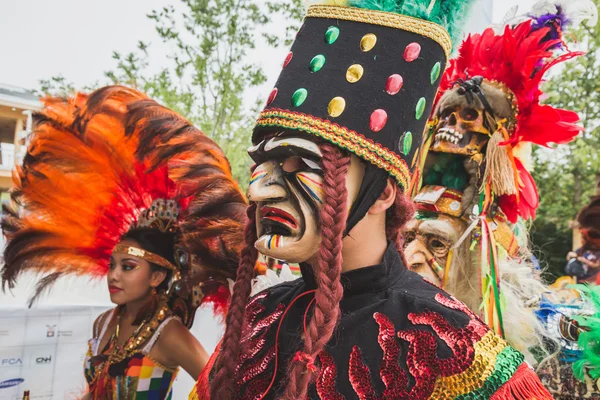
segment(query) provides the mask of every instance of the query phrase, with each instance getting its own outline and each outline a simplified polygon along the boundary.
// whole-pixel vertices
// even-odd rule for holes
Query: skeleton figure
[[[406,255],[409,267],[456,296],[474,310],[478,310],[487,323],[535,363],[535,358],[528,350],[540,345],[544,336],[559,341],[562,335],[548,335],[547,321],[538,319],[535,308],[548,288],[540,281],[533,264],[523,221],[534,218],[539,201],[535,183],[527,168],[527,160],[532,144],[567,143],[580,132],[577,113],[540,104],[541,90],[539,86],[545,72],[558,63],[580,54],[568,52],[551,60],[552,51],[561,48],[563,22],[569,19],[562,12],[562,7],[555,7],[553,13],[534,13],[518,26],[506,27],[500,35],[490,29],[467,38],[443,78],[440,92],[425,136],[419,161],[421,169],[415,178],[417,214],[405,231]]]

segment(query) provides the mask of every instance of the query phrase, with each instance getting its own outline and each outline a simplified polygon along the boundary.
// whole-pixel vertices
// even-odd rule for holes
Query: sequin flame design
[[[450,299],[438,293],[434,299],[448,308],[464,312],[471,319],[466,327],[458,328],[453,326],[440,314],[435,312],[411,313],[408,317],[413,324],[432,327],[433,332],[415,329],[406,330],[395,333],[395,327],[388,317],[380,313],[375,313],[374,318],[379,326],[378,342],[383,352],[383,359],[380,366],[380,377],[386,388],[381,397],[375,393],[369,368],[364,362],[360,348],[355,345],[350,356],[349,367],[349,377],[353,388],[360,400],[391,399],[405,398],[410,399],[450,398],[480,387],[482,378],[478,367],[487,368],[478,361],[473,363],[476,356],[475,344],[487,336],[489,330],[478,317],[463,304],[454,299]],[[335,390],[335,367],[328,358],[321,356],[322,369],[317,382],[321,399],[338,399],[340,395]],[[396,336],[408,342],[406,361],[408,371],[414,380],[414,385],[409,389],[408,374],[400,365],[401,346]],[[448,358],[441,359],[437,357],[438,337],[450,348],[453,355]],[[448,386],[462,382],[465,387],[455,390]],[[455,381],[446,378],[458,376],[461,380]],[[475,363],[478,370],[470,370]],[[479,376],[469,377],[479,372]],[[476,383],[471,379],[480,379]]]
[[[266,336],[270,328],[276,324],[283,314],[285,306],[279,303],[274,312],[261,318],[261,315],[267,308],[260,302],[267,297],[269,293],[265,292],[259,294],[252,299],[246,308],[246,316],[241,339],[242,348],[244,351],[240,359],[240,363],[237,369],[238,386],[247,385],[244,391],[239,390],[237,399],[244,400],[253,400],[259,398],[268,386],[271,379],[271,375],[261,377],[267,370],[275,356],[275,350],[274,346],[269,347],[265,352],[264,348],[267,343]]]
[[[316,389],[320,399],[335,400],[344,400],[345,397],[337,392],[335,386],[337,375],[337,369],[333,357],[325,351],[322,351],[319,356],[319,360],[321,365],[319,375],[316,382]]]

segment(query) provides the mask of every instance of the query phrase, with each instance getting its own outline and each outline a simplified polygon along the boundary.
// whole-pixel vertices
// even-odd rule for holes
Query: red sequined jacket
[[[441,290],[405,268],[396,249],[389,245],[382,264],[343,273],[344,298],[341,302],[342,318],[329,344],[316,360],[317,378],[309,390],[309,398],[325,400],[358,399],[552,399],[520,354],[494,333],[464,305]],[[253,297],[246,308],[246,322],[242,340],[245,348],[236,380],[235,399],[281,399],[290,358],[300,349],[304,315],[311,312],[315,283],[309,268],[302,267],[303,278],[267,289]],[[200,377],[190,398],[209,399],[208,381],[217,350]]]

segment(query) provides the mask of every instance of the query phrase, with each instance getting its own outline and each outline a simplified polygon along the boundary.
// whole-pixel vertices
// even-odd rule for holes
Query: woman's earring
[[[157,294],[156,287],[153,287],[152,292],[153,295],[156,295]]]

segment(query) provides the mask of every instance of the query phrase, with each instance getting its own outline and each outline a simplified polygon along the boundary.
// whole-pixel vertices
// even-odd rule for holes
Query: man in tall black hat
[[[518,351],[511,348],[463,304],[405,268],[398,229],[412,216],[412,203],[402,194],[410,188],[411,170],[420,138],[452,46],[451,38],[461,31],[453,16],[463,16],[470,2],[462,0],[430,1],[349,0],[340,5],[312,5],[264,110],[259,116],[253,135],[253,145],[249,152],[255,162],[248,191],[250,221],[222,341],[190,396],[203,399],[361,399],[442,398],[551,399]],[[301,265],[302,279],[268,288],[249,299],[253,267],[258,253]]]

